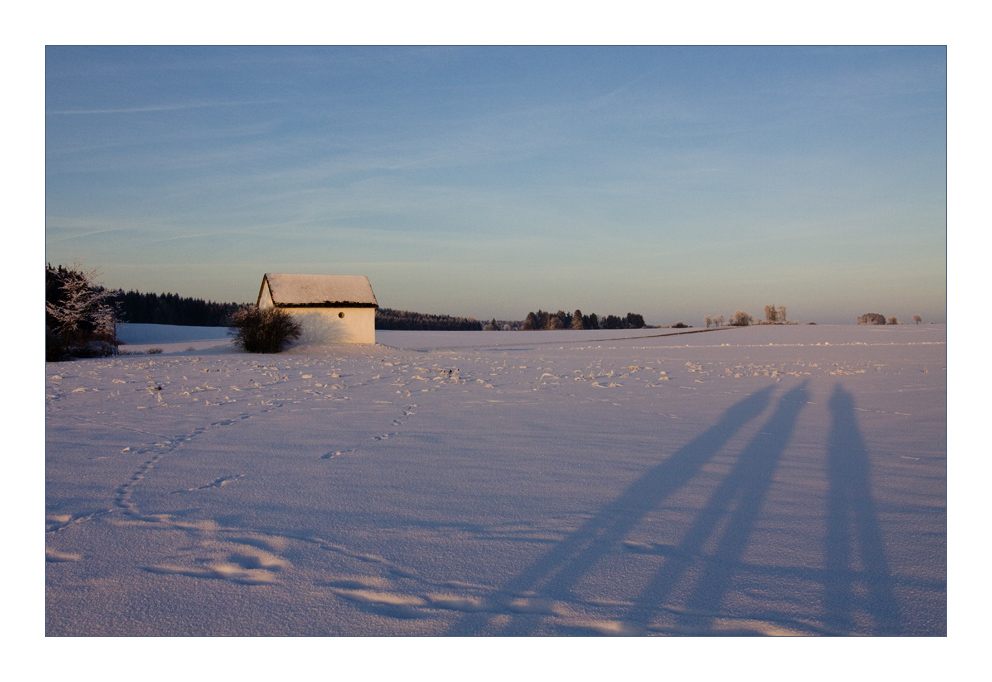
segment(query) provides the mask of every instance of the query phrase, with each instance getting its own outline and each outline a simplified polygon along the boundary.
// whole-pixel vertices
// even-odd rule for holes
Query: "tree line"
[[[585,316],[578,308],[572,314],[559,309],[556,313],[540,310],[533,312],[529,312],[525,319],[516,328],[523,330],[556,330],[560,329],[583,330],[608,329],[638,329],[646,327],[644,320],[642,315],[628,312],[625,318],[610,314],[601,319],[595,312]],[[489,326],[496,327],[495,319]]]
[[[383,308],[377,308],[375,316],[375,329],[380,330],[452,331],[482,331],[482,324],[473,318],[468,318],[445,315],[427,314]]]
[[[109,298],[116,307],[123,322],[138,323],[218,327],[228,326],[230,318],[242,305],[235,303],[222,303],[195,298],[183,297],[173,293],[165,293],[161,294],[117,291]]]

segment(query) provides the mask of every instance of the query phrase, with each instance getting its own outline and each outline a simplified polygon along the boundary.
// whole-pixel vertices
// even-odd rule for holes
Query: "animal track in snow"
[[[339,450],[328,452],[320,456],[319,459],[330,459],[338,457],[356,451],[353,447],[352,449],[343,450]]]
[[[245,474],[237,474],[239,475],[219,477],[210,483],[200,486],[192,488],[188,488],[183,490],[174,491],[169,494],[177,494],[185,492],[193,492],[199,490],[203,490],[221,487],[232,481],[240,479],[245,477]]]
[[[404,406],[402,411],[400,417],[392,420],[390,425],[396,427],[402,427],[410,417],[416,414],[417,405],[412,403]],[[352,447],[331,450],[319,456],[318,459],[324,460],[331,459],[355,452],[361,449],[360,444]],[[389,431],[387,432],[378,434],[371,437],[374,442],[381,442],[387,440],[394,436],[399,435],[400,431]],[[374,401],[378,404],[393,404],[387,401]]]

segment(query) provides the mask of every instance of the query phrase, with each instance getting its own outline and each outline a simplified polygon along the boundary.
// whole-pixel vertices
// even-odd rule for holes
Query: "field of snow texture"
[[[946,635],[946,329],[944,325],[755,327],[676,335],[674,330],[575,332],[378,332],[376,346],[304,348],[267,356],[236,352],[220,330],[131,325],[121,331],[134,350],[156,345],[165,352],[46,365],[46,632],[50,635],[710,635],[718,634]]]

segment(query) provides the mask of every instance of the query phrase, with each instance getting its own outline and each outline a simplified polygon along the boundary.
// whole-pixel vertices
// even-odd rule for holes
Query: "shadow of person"
[[[688,632],[706,633],[732,584],[759,517],[776,469],[790,440],[800,413],[808,401],[808,391],[805,382],[784,395],[758,433],[745,447],[670,556],[635,601],[625,620],[646,628],[681,580],[702,562],[706,565],[687,600],[685,611],[696,615],[679,617],[680,628]],[[715,549],[710,556],[703,556],[704,547],[715,543]]]
[[[827,625],[841,633],[856,630],[855,613],[865,613],[874,621],[873,635],[898,635],[902,630],[897,603],[893,593],[893,578],[886,558],[883,539],[871,490],[869,458],[865,442],[856,420],[853,396],[837,384],[828,403],[832,419],[827,448],[829,490],[827,508],[827,530],[825,538],[826,575],[824,589],[824,608]]]
[[[530,634],[537,625],[536,619],[513,619],[512,603],[523,594],[539,592],[545,597],[568,599],[571,590],[602,557],[616,549],[626,536],[644,517],[693,478],[743,426],[760,415],[769,403],[772,387],[766,387],[743,399],[728,409],[715,424],[637,479],[614,500],[534,563],[505,584],[491,599],[492,611],[512,619],[499,634],[519,636]],[[467,615],[453,625],[447,634],[459,636],[478,634],[494,620],[494,614]]]

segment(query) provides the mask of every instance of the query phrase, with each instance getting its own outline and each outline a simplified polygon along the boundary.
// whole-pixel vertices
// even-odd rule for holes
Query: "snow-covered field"
[[[577,635],[756,634],[945,635],[947,631],[946,330],[945,325],[756,327],[671,336],[672,330],[577,332],[377,332],[378,346],[303,348],[268,357],[235,352],[222,330],[131,325],[120,330],[130,349],[161,347],[163,352],[46,365],[46,632],[50,635]]]

